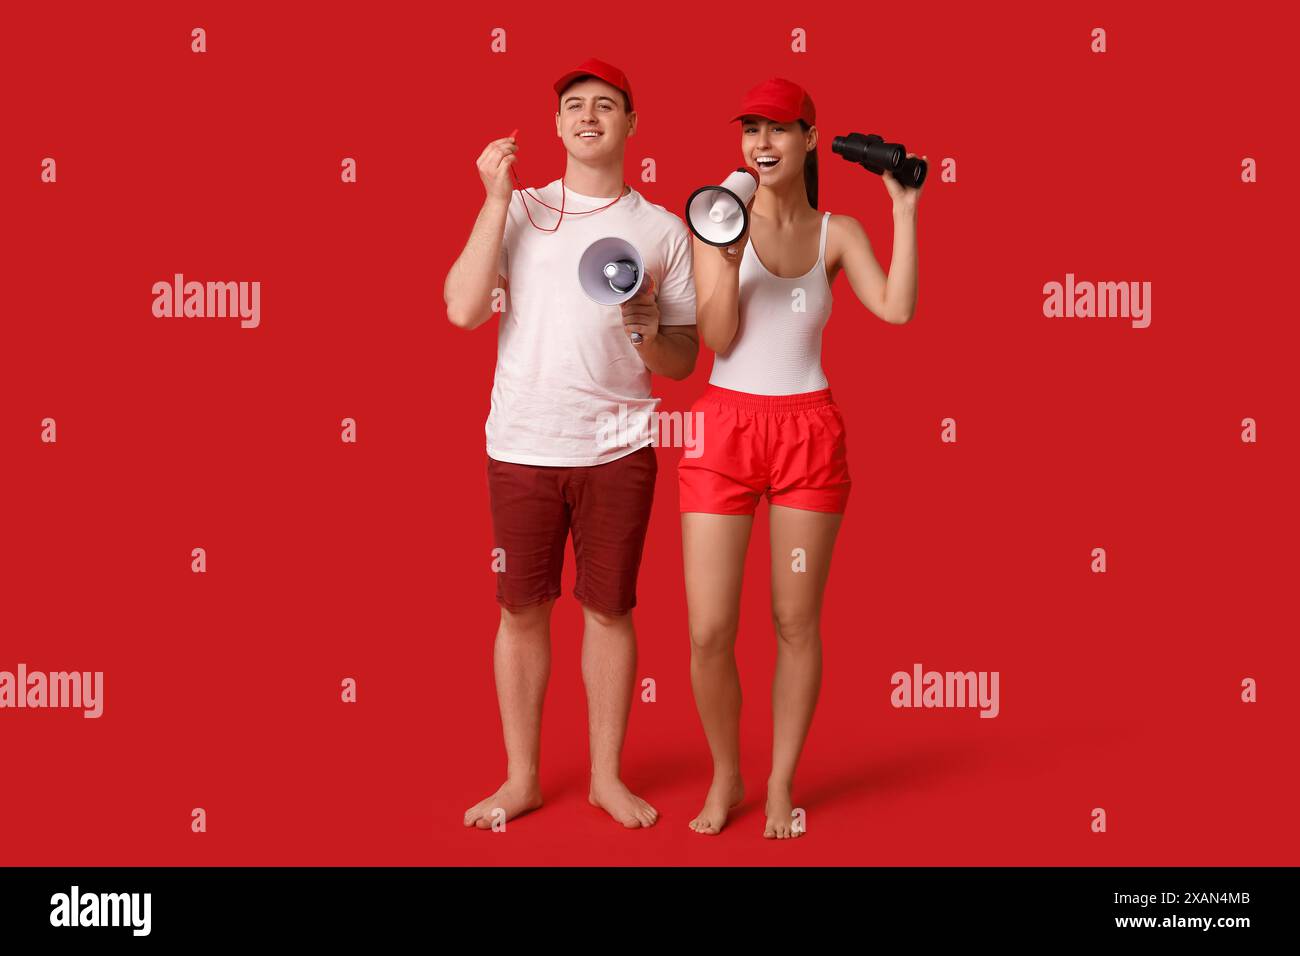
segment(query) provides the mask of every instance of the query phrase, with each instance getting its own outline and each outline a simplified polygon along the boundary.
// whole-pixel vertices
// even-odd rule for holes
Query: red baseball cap
[[[555,81],[554,88],[557,95],[563,93],[564,89],[580,76],[591,75],[603,80],[614,86],[627,96],[629,110],[634,108],[631,87],[626,75],[618,68],[597,58],[589,58],[572,70],[565,73]]]
[[[775,77],[753,87],[745,95],[738,113],[732,120],[739,120],[746,115],[754,115],[785,123],[801,119],[811,126],[815,124],[815,108],[811,99],[802,87],[786,79]]]

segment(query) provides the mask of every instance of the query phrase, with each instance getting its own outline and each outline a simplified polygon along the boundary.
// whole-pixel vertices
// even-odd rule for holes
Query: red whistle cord
[[[553,228],[542,228],[533,220],[526,202],[523,203],[526,215],[533,227],[543,232],[557,232],[566,212],[565,205],[565,184],[562,176],[561,181],[562,199],[560,208],[553,207],[536,195],[530,193],[524,189],[512,164],[509,170],[520,192],[522,197],[532,198],[537,203],[560,214],[559,219]],[[588,210],[584,210],[568,213],[570,216],[590,214],[608,208],[622,199],[624,194],[621,190],[620,195],[605,205]],[[517,129],[511,133],[509,138],[514,138],[518,131]],[[624,181],[623,188],[628,188]]]

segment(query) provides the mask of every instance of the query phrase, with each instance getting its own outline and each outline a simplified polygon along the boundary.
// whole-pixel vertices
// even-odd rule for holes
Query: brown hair
[[[816,147],[806,153],[804,168],[804,177],[809,205],[817,209],[819,188],[817,151]],[[810,127],[804,120],[800,119],[799,124],[804,133],[807,133]]]

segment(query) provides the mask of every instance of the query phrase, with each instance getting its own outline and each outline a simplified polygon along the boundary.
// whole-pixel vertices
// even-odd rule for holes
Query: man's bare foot
[[[789,786],[769,781],[767,801],[765,807],[766,820],[763,836],[769,839],[786,839],[802,836],[802,830],[793,826],[793,804]]]
[[[744,791],[742,778],[737,774],[733,775],[728,774],[720,777],[716,774],[706,797],[704,807],[694,820],[690,821],[689,826],[697,832],[712,835],[718,834],[725,825],[729,810],[737,806],[743,801]]]
[[[597,777],[593,775],[589,795],[589,802],[593,805],[605,810],[616,820],[628,828],[647,827],[651,826],[657,821],[657,810],[648,803],[635,795],[616,777]]]
[[[534,780],[526,783],[514,783],[508,781],[500,787],[498,791],[466,811],[463,822],[466,827],[475,826],[480,829],[490,829],[495,821],[501,818],[495,813],[498,808],[504,811],[506,821],[542,806],[542,800],[539,785]]]

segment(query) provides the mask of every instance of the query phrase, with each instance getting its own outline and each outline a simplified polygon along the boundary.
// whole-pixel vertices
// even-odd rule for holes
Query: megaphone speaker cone
[[[688,199],[686,210],[686,221],[692,232],[703,241],[711,245],[722,247],[731,245],[743,235],[748,225],[748,212],[746,207],[758,187],[757,173],[747,167],[742,167],[728,176],[721,185],[708,185],[695,190]]]
[[[590,244],[580,257],[578,268],[578,279],[581,289],[588,298],[601,305],[619,305],[636,295],[644,281],[644,262],[637,249],[630,243],[618,237],[605,237]]]

